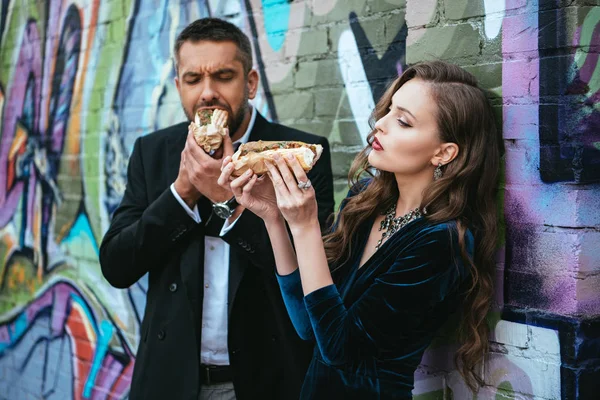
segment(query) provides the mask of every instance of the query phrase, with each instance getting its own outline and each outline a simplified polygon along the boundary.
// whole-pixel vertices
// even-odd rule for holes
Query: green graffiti
[[[11,17],[5,28],[5,36],[3,36],[3,40],[0,44],[0,60],[2,60],[0,66],[0,82],[5,85],[10,82],[16,65],[16,60],[18,56],[22,39],[26,25],[27,20],[43,21],[44,8],[42,3],[30,3],[26,6],[14,5],[12,12],[10,14]],[[41,36],[45,30],[41,27],[38,27]]]
[[[586,16],[581,28],[581,34],[579,44],[580,48],[577,49],[574,60],[578,70],[581,69],[588,60],[588,57],[594,57],[595,53],[589,52],[588,47],[592,44],[594,32],[595,32],[600,21],[600,8],[592,8]],[[593,73],[588,83],[588,95],[592,95],[600,90],[600,64],[596,63]],[[594,106],[596,109],[600,109],[600,102],[596,102]]]
[[[442,389],[443,390],[439,390],[413,396],[413,400],[445,400],[449,398],[444,396],[444,390]]]
[[[109,23],[96,25],[97,32],[96,39],[100,36],[104,38],[104,44],[99,40],[94,43],[94,51],[97,62],[94,73],[94,82],[90,93],[97,94],[102,93],[102,96],[95,95],[91,96],[86,110],[81,110],[88,115],[85,122],[85,135],[83,135],[83,152],[82,157],[84,168],[84,176],[88,177],[84,181],[86,209],[89,215],[90,224],[95,238],[100,241],[103,233],[101,227],[103,203],[103,194],[101,189],[104,164],[100,150],[103,146],[104,141],[103,137],[110,128],[111,110],[103,104],[103,98],[113,98],[117,88],[117,78],[124,60],[127,35],[127,22],[132,16],[123,16],[123,10],[132,10],[130,1],[104,3],[111,9],[107,11]]]
[[[495,397],[495,400],[513,400],[515,399],[514,392],[513,388],[510,382],[506,381],[504,381],[498,385],[498,390]]]

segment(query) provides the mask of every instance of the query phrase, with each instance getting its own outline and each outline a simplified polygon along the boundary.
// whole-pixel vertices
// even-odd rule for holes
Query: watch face
[[[213,207],[215,214],[219,217],[224,219],[228,218],[232,215],[234,211],[227,206],[226,204],[218,203],[213,205]]]

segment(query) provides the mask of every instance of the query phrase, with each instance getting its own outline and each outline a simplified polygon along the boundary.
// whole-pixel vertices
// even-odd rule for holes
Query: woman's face
[[[391,105],[387,114],[376,122],[375,127],[376,131],[368,159],[371,165],[380,170],[394,173],[398,176],[432,175],[433,168],[432,159],[439,150],[442,143],[439,136],[439,131],[436,121],[437,107],[430,94],[430,89],[424,81],[414,78],[405,83],[393,96]]]

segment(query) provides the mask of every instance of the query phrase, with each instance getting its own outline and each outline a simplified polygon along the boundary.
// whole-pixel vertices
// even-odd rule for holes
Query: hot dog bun
[[[190,124],[196,143],[203,148],[204,151],[208,153],[219,148],[223,142],[223,137],[229,133],[227,126],[228,113],[224,110],[218,109],[202,109],[197,112],[194,121]]]
[[[284,158],[289,154],[293,154],[305,171],[311,170],[321,155],[323,150],[322,146],[317,144],[309,144],[297,141],[259,141],[255,142],[250,142],[241,145],[237,152],[232,157],[232,161],[234,165],[234,170],[231,175],[235,177],[242,175],[247,169],[252,169],[254,173],[261,175],[268,171],[264,161],[267,160],[274,163],[273,155],[278,154]]]

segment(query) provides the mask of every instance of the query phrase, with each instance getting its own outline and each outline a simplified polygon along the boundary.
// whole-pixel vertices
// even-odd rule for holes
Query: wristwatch
[[[234,214],[236,207],[240,204],[236,201],[235,196],[230,199],[224,202],[213,203],[213,209],[216,215],[222,219],[226,219],[230,217]]]

